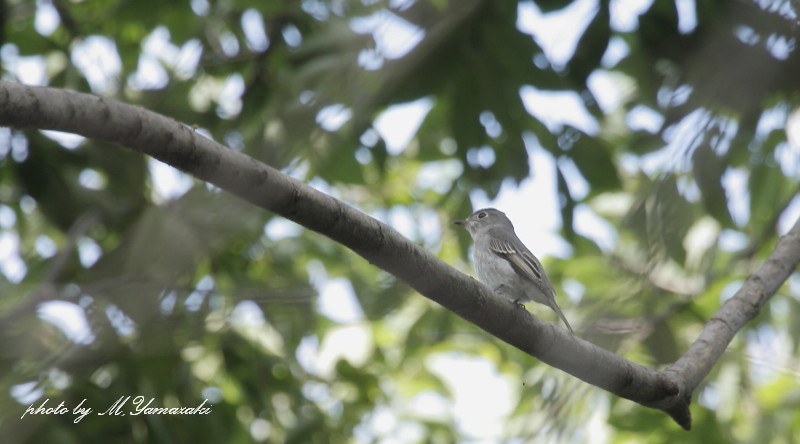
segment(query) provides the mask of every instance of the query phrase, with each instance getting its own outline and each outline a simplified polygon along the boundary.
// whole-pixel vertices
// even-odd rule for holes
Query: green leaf
[[[606,52],[611,35],[609,7],[607,2],[599,2],[599,7],[597,12],[579,40],[574,53],[568,64],[569,68],[569,74],[577,84],[584,83],[588,77],[597,67]]]
[[[567,239],[571,241],[575,239],[576,235],[573,222],[576,203],[571,194],[565,177],[560,168],[557,169],[558,189],[558,195],[560,203],[562,222],[562,228],[565,232]]]
[[[726,191],[722,185],[722,179],[727,167],[725,163],[708,145],[703,144],[696,149],[692,155],[692,173],[694,180],[700,191],[701,201],[706,209],[719,223],[725,227],[730,227],[734,224],[728,208],[728,198]]]
[[[580,135],[567,153],[574,162],[578,169],[591,186],[591,191],[593,194],[620,188],[621,184],[615,163],[612,158],[611,153],[608,147],[596,138],[585,135]]]

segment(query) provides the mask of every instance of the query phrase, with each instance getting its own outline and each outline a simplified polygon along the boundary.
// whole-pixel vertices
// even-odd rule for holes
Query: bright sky
[[[453,406],[435,393],[424,393],[425,401],[411,400],[412,404],[434,406],[430,416],[454,413],[460,432],[473,439],[490,442],[502,432],[497,427],[513,408],[511,383],[486,359],[441,353],[426,363],[432,372],[442,375],[455,395]],[[532,175],[517,187],[506,183],[496,199],[489,201],[481,191],[471,194],[473,209],[494,206],[507,213],[521,239],[541,258],[570,256],[570,247],[557,233],[561,223],[557,201],[554,158],[532,138],[527,143]],[[179,47],[170,43],[169,30],[160,27],[145,40],[138,70],[127,79],[118,79],[121,64],[112,41],[100,36],[88,38],[74,48],[71,62],[85,74],[94,92],[101,94],[115,89],[120,81],[135,89],[160,88],[166,81],[165,65],[184,77],[193,75],[200,57],[200,43],[194,39]],[[360,363],[374,345],[350,283],[344,278],[330,278],[321,264],[313,262],[308,267],[311,282],[319,292],[318,310],[342,327],[333,329],[325,338],[307,337],[296,353],[302,365],[312,373],[325,375],[340,356]],[[543,15],[531,1],[520,6],[518,28],[532,35],[544,50],[550,64],[558,69],[571,58],[580,34],[596,12],[597,0],[577,0],[564,10]],[[384,60],[401,57],[421,40],[423,31],[385,11],[352,22],[353,29],[376,36],[377,50],[363,53],[360,61],[366,69],[378,69]],[[527,86],[520,91],[527,110],[554,131],[567,124],[596,135],[599,126],[574,93],[545,91]],[[428,98],[391,107],[376,118],[375,127],[393,154],[403,152],[432,105]],[[53,323],[79,344],[95,341],[80,305],[64,302],[52,302],[40,305],[40,317]],[[221,104],[217,110],[221,117],[235,115],[241,107],[242,77],[234,75],[224,81],[207,85],[203,93],[192,97],[191,106],[201,109],[215,101]],[[192,184],[191,178],[153,159],[148,163],[154,179],[156,201],[181,196]],[[41,57],[21,57],[11,45],[3,45],[1,56],[5,67],[30,84],[46,84],[45,60]],[[423,239],[437,239],[453,227],[440,227],[432,212],[427,220],[416,220],[404,209],[394,209],[376,216],[405,234],[414,232],[412,225],[420,225]],[[581,204],[576,211],[575,228],[609,251],[616,241],[615,231],[589,208]],[[616,109],[624,93],[618,75],[600,69],[590,76],[589,86],[604,110]],[[622,32],[638,28],[638,16],[648,8],[653,0],[611,0],[611,26]],[[25,275],[24,263],[19,259],[19,238],[3,230],[0,234],[0,271],[15,282]],[[372,429],[414,440],[419,431],[409,424],[399,422],[390,408],[379,408],[370,419]],[[242,16],[247,46],[256,50],[266,48],[261,17],[254,9]],[[655,131],[664,118],[653,110],[638,106],[625,117],[629,127]],[[49,2],[37,2],[36,28],[42,35],[50,35],[58,25],[58,15]],[[322,126],[333,131],[351,117],[344,107],[329,107],[317,117]],[[260,312],[247,317],[246,312],[260,310],[254,304],[238,307],[236,322],[249,329],[268,329]],[[695,28],[694,0],[677,0],[680,31],[687,32]],[[273,239],[298,235],[301,229],[294,223],[275,219],[264,230]],[[589,189],[572,164],[562,164],[572,193],[581,198]],[[610,68],[630,51],[622,39],[613,39],[602,63]],[[724,184],[735,194],[746,196],[746,173],[731,172]],[[79,244],[82,263],[92,264],[101,254],[97,245],[87,239]],[[782,233],[800,214],[800,197],[780,222]],[[460,173],[459,166],[443,163],[428,172],[430,177]],[[663,158],[654,157],[647,159],[630,159],[652,172],[663,166]],[[74,147],[82,138],[51,132],[47,135]],[[0,227],[14,226],[14,213],[0,208]],[[37,239],[37,250],[55,254],[53,240]],[[235,36],[223,40],[222,50],[236,53],[239,44]],[[748,205],[735,205],[731,208],[737,220],[747,220]],[[302,40],[302,35],[289,29],[283,37],[297,46]],[[209,9],[204,0],[194,0],[191,7],[198,13]],[[122,313],[108,313],[124,331],[126,323]],[[100,180],[89,171],[81,178],[88,186]],[[20,385],[14,393],[19,400],[31,395]],[[308,392],[324,401],[328,395],[311,387]],[[800,170],[796,157],[786,153],[787,163],[793,161],[794,172]],[[362,441],[369,441],[373,435],[365,429],[360,432]],[[596,426],[597,436],[605,436],[602,420]],[[731,234],[729,242],[740,242],[742,237]],[[569,318],[569,302],[561,305]],[[789,135],[800,141],[800,130]],[[314,183],[325,189],[326,185],[316,178]],[[492,155],[479,161],[493,162]],[[494,406],[491,412],[484,410],[486,405]],[[452,219],[467,217],[461,213]]]

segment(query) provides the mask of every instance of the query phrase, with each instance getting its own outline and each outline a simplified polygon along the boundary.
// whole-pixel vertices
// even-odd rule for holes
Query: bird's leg
[[[493,290],[494,292],[502,295],[501,289],[502,289],[507,286],[504,284],[500,284],[500,285],[494,288]],[[520,307],[524,308],[524,304],[520,302],[519,298],[512,300],[512,303]]]

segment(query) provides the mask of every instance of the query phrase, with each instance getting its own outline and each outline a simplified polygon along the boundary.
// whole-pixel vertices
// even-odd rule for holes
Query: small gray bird
[[[493,208],[477,210],[465,220],[454,221],[454,223],[463,227],[469,232],[475,243],[473,253],[475,267],[479,280],[493,290],[516,303],[523,301],[533,301],[547,305],[559,315],[572,334],[573,330],[555,301],[555,291],[540,262],[516,236],[513,225],[503,212]]]

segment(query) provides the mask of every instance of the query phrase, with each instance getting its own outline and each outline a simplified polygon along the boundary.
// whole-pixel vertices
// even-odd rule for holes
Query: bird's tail
[[[558,314],[563,321],[570,332],[570,333],[574,334],[574,332],[572,328],[564,315],[553,298],[549,298],[549,304],[552,309]]]

